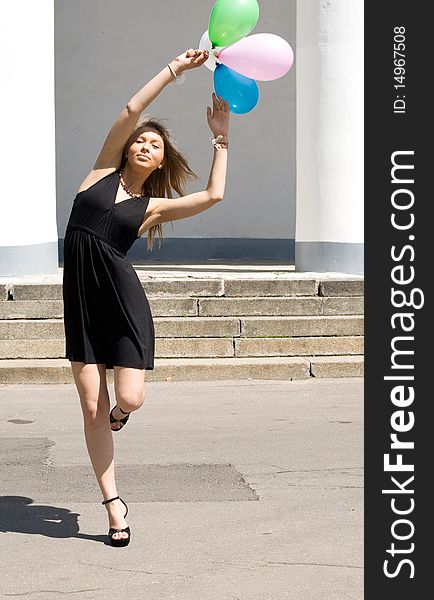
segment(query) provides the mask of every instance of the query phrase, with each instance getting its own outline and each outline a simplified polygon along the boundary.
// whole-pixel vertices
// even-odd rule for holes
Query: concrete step
[[[223,281],[219,279],[168,279],[166,280],[149,280],[142,282],[142,286],[148,296],[156,295],[163,297],[170,297],[174,296],[185,297],[216,296],[224,296]],[[9,286],[8,290],[10,299],[17,301],[44,300],[62,300],[62,284],[37,284],[17,284]]]
[[[261,338],[156,338],[155,356],[159,358],[211,357],[291,356],[320,355],[347,355],[363,353],[363,336],[330,336],[326,337]],[[63,358],[65,351],[65,340],[61,339],[16,339],[0,340],[0,359],[30,358]]]
[[[363,297],[354,297],[260,297],[230,298],[210,298],[150,297],[149,302],[153,316],[185,316],[250,316],[345,315],[363,315]],[[0,320],[10,319],[61,318],[63,314],[63,302],[58,300],[24,301],[0,301]]]
[[[244,298],[206,298],[198,300],[198,316],[273,316],[320,315],[363,315],[363,297],[261,297],[246,297]]]
[[[194,275],[186,277],[163,276],[156,274],[151,277],[143,275],[138,271],[138,276],[147,295],[154,296],[212,297],[268,296],[363,296],[364,290],[364,284],[363,279],[302,278],[294,274],[285,274],[279,273],[247,278],[230,276],[226,273],[221,273],[220,277],[201,278]],[[0,300],[12,299],[16,301],[45,300],[62,300],[62,283],[56,283],[42,282],[36,283],[13,283],[0,285]]]
[[[328,337],[310,337],[306,338],[302,337],[292,338],[247,338],[235,340],[234,355],[238,357],[267,356],[299,356],[314,355],[318,356],[327,355],[359,355],[363,354],[364,348],[364,339],[360,336],[355,337],[351,336],[340,337],[336,336]]]
[[[283,265],[207,265],[187,265],[134,267],[149,301],[154,319],[156,335],[156,368],[146,372],[145,378],[150,380],[241,379],[293,379],[318,377],[363,376],[363,304],[364,282],[362,277],[344,274],[310,273],[300,274]],[[0,383],[38,383],[73,382],[69,361],[63,358],[65,349],[63,319],[62,268],[57,274],[5,279],[0,282]],[[113,377],[113,370],[108,370],[109,379]]]
[[[240,318],[230,317],[154,317],[156,338],[174,337],[178,338],[235,337],[287,337],[364,335],[364,321],[363,316],[305,316],[247,317]],[[64,330],[63,319],[5,319],[0,322],[0,340],[20,340],[60,338],[64,338]]]
[[[331,315],[329,316],[310,316],[244,317],[240,318],[240,337],[295,337],[318,336],[331,336],[364,335],[364,317],[361,315]]]
[[[312,376],[319,377],[363,377],[363,356],[341,356],[340,357],[274,358],[174,359],[156,359],[154,370],[146,370],[144,380],[151,381],[237,380],[242,379],[277,380],[306,379]],[[0,385],[19,384],[33,384],[74,383],[69,361],[64,359],[26,360],[0,360]],[[113,370],[107,370],[107,380],[113,383]]]
[[[0,301],[0,320],[15,319],[56,319],[63,318],[63,301],[56,301],[45,300],[41,301]]]
[[[364,356],[324,356],[322,357],[318,357],[310,358],[310,371],[312,377],[321,378],[359,377],[363,377],[364,373]]]
[[[0,320],[11,319],[48,319],[63,318],[63,300],[32,300],[18,301],[0,301]],[[186,317],[191,316],[197,316],[198,312],[197,298],[185,298],[171,297],[169,298],[154,298],[149,300],[153,316],[182,316]]]

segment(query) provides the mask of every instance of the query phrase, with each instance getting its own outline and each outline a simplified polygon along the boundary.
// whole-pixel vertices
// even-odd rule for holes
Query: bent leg
[[[125,413],[129,413],[139,409],[142,405],[144,401],[144,376],[145,370],[125,367],[114,366],[114,386],[117,406],[112,413],[115,419],[120,419],[126,416],[121,411]]]

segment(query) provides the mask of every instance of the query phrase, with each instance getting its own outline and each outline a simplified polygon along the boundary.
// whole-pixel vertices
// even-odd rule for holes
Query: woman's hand
[[[227,137],[228,133],[230,113],[230,109],[228,101],[223,101],[221,96],[217,97],[214,92],[212,95],[213,108],[207,106],[207,118],[208,124],[214,136],[222,135]]]
[[[176,75],[180,75],[183,71],[191,69],[196,68],[204,64],[209,57],[209,50],[189,49],[183,53],[170,62],[170,64],[176,74]]]

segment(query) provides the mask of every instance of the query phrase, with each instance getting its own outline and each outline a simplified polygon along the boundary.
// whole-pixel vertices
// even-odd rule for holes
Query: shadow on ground
[[[81,514],[72,512],[68,509],[45,505],[33,504],[32,498],[21,496],[1,496],[0,501],[0,533],[12,533],[36,534],[54,538],[78,538],[101,542],[108,544],[107,535],[91,535],[79,533],[78,518]]]

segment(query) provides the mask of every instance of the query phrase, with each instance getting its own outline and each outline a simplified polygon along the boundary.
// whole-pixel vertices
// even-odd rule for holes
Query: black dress
[[[66,347],[65,359],[87,363],[101,363],[112,369],[114,365],[149,370],[154,368],[154,351],[155,337],[153,320],[148,300],[134,268],[125,258],[127,252],[137,238],[149,201],[149,197],[131,198],[115,203],[119,182],[119,170],[104,177],[86,190],[78,193],[74,200],[65,235],[64,248],[63,292]]]

